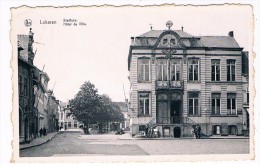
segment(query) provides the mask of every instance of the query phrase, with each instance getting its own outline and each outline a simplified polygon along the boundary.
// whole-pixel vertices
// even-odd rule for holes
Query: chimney
[[[183,32],[184,27],[182,26],[181,28]]]
[[[134,45],[135,41],[134,37],[131,37],[131,45]]]
[[[228,34],[229,37],[234,37],[234,32],[232,31],[231,30]]]

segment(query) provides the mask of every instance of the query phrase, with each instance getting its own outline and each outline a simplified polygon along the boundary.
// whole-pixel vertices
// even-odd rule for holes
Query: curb
[[[18,149],[22,150],[27,149],[38,146],[42,145],[52,140],[56,135],[60,133],[59,131],[58,133],[57,133],[50,138],[43,142],[38,144],[26,147],[20,148]]]
[[[224,139],[222,140],[227,139],[251,139],[248,137],[243,137],[245,138],[241,137],[235,138],[236,137],[232,137],[230,138],[202,138],[198,139],[192,138],[155,138],[151,139],[147,138],[127,138],[123,139],[125,138],[121,139],[123,138],[118,138],[118,140],[186,140],[190,139],[194,140],[192,139],[197,140],[203,140],[218,139]]]

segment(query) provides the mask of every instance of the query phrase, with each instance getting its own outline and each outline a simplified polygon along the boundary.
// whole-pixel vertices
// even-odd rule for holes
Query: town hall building
[[[221,136],[236,135],[243,135],[248,132],[249,124],[249,116],[248,111],[249,105],[248,78],[248,55],[238,44],[235,39],[232,31],[226,36],[194,36],[187,33],[182,30],[171,30],[172,22],[166,22],[167,30],[151,30],[139,36],[131,38],[131,42],[128,59],[128,65],[130,85],[130,101],[129,105],[130,113],[130,132],[134,136],[144,132],[146,127],[157,129],[162,137],[191,137],[193,129],[198,123],[200,125],[202,134],[208,136],[217,135]],[[242,57],[247,60],[242,62]]]

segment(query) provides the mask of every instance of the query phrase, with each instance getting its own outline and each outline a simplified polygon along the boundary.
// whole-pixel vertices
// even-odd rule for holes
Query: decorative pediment
[[[178,40],[174,35],[168,34],[164,36],[163,36],[159,43],[157,47],[175,47],[179,46]]]
[[[179,35],[175,32],[171,30],[168,30],[164,32],[160,35],[155,44],[154,47],[161,48],[181,48],[186,46],[182,43],[182,42]]]

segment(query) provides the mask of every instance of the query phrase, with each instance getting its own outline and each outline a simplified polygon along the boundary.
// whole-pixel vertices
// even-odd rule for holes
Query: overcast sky
[[[54,93],[57,98],[62,101],[66,101],[74,97],[77,92],[84,81],[91,81],[98,89],[100,94],[107,94],[115,101],[124,101],[124,96],[123,85],[124,85],[127,99],[129,94],[129,86],[127,60],[131,40],[130,37],[140,35],[150,30],[150,24],[152,24],[154,30],[160,30],[166,29],[165,23],[170,19],[173,23],[172,29],[180,30],[182,25],[185,32],[197,36],[227,36],[228,32],[232,30],[239,45],[247,51],[252,47],[252,15],[250,7],[234,6],[217,6],[211,7],[207,6],[201,7],[169,7],[165,6],[163,7],[110,7],[72,8],[56,9],[52,8],[34,9],[20,9],[14,10],[12,24],[14,28],[12,33],[15,38],[17,34],[28,34],[29,30],[24,24],[24,19],[31,19],[35,42],[34,47],[34,52],[37,48],[34,64],[41,70],[45,64],[44,71],[50,76],[49,88],[52,89],[55,83]],[[63,25],[63,19],[76,19],[81,22],[85,22],[87,26],[72,26],[68,27]],[[52,25],[48,24],[40,24],[40,20],[57,21],[57,24]]]

